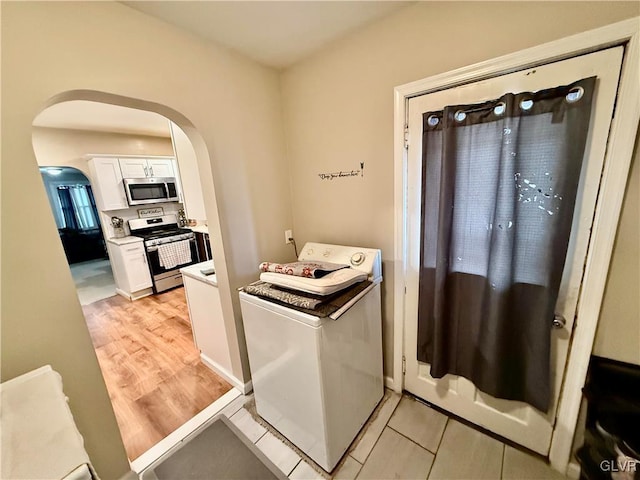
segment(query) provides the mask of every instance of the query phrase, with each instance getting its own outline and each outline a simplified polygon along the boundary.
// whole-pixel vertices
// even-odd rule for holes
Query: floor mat
[[[251,480],[286,479],[283,473],[224,416],[220,416],[205,429],[191,439],[186,441],[182,447],[175,451],[158,465],[144,472],[141,477],[142,480],[151,480],[224,479]]]

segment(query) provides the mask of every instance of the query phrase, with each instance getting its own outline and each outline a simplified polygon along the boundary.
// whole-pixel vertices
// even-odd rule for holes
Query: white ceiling
[[[307,56],[334,40],[347,34],[410,3],[405,1],[122,1],[126,5],[198,35],[231,48],[265,65],[277,68],[285,68]]]
[[[144,13],[154,16],[197,35],[227,46],[265,65],[277,68],[285,68],[311,54],[330,42],[347,34],[412,2],[401,1],[205,1],[128,1],[120,2]],[[49,107],[37,116],[32,125],[43,127],[86,130],[170,137],[168,122],[166,118],[154,113],[118,106],[86,101],[69,101]]]
[[[86,130],[166,137],[170,137],[169,120],[161,115],[146,111],[96,102],[76,100],[56,104],[46,109],[35,118],[33,125],[43,127]]]

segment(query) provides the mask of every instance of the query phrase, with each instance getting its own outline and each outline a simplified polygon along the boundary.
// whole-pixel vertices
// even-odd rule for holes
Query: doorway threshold
[[[235,399],[243,395],[241,391],[234,387],[201,411],[188,421],[134,460],[130,462],[131,470],[140,476],[145,470],[165,456],[171,453],[189,436],[199,430]]]

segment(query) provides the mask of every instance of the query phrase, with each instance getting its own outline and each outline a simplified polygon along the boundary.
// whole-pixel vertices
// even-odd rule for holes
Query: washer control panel
[[[382,273],[381,268],[381,250],[375,249],[327,244],[309,242],[303,247],[299,256],[299,261],[321,261],[348,265],[355,269],[366,272],[374,279],[381,278]]]
[[[352,255],[350,261],[351,265],[356,266],[358,266],[362,264],[366,258],[366,254],[363,252],[357,252]]]

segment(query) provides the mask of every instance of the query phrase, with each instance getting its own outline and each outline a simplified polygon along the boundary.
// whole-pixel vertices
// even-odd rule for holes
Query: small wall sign
[[[164,215],[164,211],[162,207],[154,207],[150,208],[146,208],[137,210],[140,219],[141,218],[147,218],[160,216]]]
[[[333,180],[337,178],[363,177],[364,177],[364,162],[360,162],[360,169],[354,169],[343,171],[324,173],[319,173],[318,175],[321,180]]]

